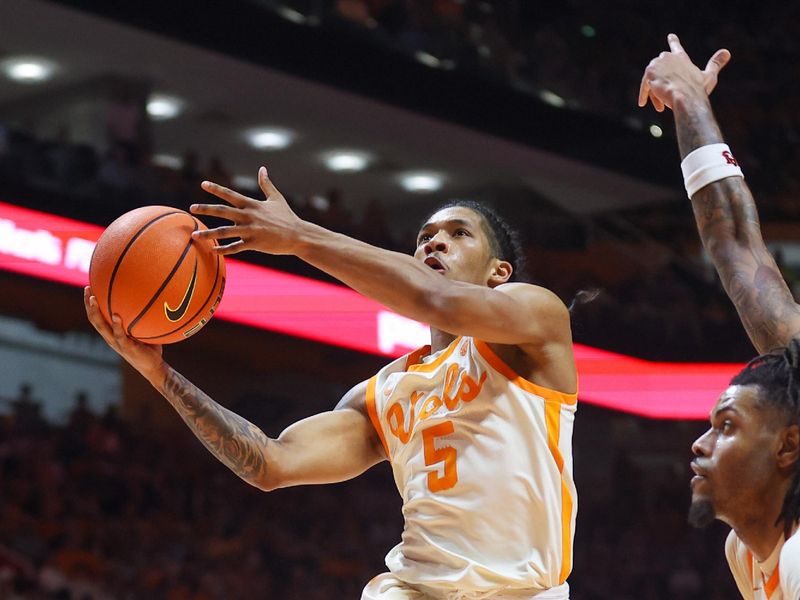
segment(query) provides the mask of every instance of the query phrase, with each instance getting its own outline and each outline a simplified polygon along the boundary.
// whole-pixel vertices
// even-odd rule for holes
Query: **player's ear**
[[[779,468],[794,469],[798,460],[800,460],[800,425],[794,424],[785,428],[781,436],[781,444],[778,452],[777,459]]]
[[[495,287],[501,284],[508,282],[513,273],[513,266],[507,261],[503,261],[498,259],[494,259],[488,283],[490,287]]]

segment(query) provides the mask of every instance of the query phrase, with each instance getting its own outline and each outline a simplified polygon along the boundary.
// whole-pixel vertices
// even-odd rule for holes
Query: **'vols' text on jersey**
[[[514,589],[545,590],[562,584],[570,573],[577,502],[572,472],[572,433],[577,396],[547,389],[521,378],[483,342],[461,336],[437,354],[426,357],[428,346],[384,366],[367,384],[367,409],[392,465],[395,481],[403,500],[404,529],[401,542],[385,557],[388,568],[402,581],[436,588],[465,590]]]

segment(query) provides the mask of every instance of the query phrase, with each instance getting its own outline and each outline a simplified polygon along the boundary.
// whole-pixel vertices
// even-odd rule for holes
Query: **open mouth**
[[[444,273],[445,269],[444,265],[436,258],[434,256],[430,256],[425,259],[424,263],[431,268],[441,273]]]

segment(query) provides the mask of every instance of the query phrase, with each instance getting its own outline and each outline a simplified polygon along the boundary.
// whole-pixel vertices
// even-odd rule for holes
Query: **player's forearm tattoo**
[[[235,473],[247,482],[255,485],[265,480],[267,468],[265,453],[269,440],[259,428],[240,416],[219,405],[179,373],[170,370],[164,382],[162,393],[178,412],[184,421],[208,450]]]
[[[790,323],[797,319],[798,308],[777,266],[763,243],[756,206],[748,186],[742,178],[731,177],[710,184],[694,194],[692,204],[700,236],[717,270],[725,290],[734,304],[750,339],[759,351],[763,352],[786,344],[795,332],[791,331]],[[701,103],[688,110],[674,111],[679,145],[682,158],[698,147],[724,141],[710,106],[706,103]]]

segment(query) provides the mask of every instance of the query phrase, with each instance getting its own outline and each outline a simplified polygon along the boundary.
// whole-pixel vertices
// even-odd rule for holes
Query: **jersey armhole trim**
[[[366,405],[368,414],[371,422],[378,435],[386,454],[387,458],[391,463],[392,459],[386,439],[382,429],[377,411],[375,393],[377,378],[377,374],[368,381],[366,392]]]
[[[569,405],[573,405],[577,403],[578,393],[568,393],[555,390],[538,385],[520,376],[499,357],[490,347],[485,341],[475,339],[474,341],[476,348],[481,356],[497,371],[508,379],[514,384],[522,389],[537,395],[546,400],[553,401]]]

